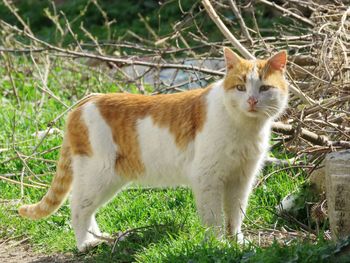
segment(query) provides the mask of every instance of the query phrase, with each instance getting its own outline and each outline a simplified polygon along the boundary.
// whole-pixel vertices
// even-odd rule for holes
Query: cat
[[[111,199],[124,186],[131,182],[151,186],[165,186],[186,185],[191,187],[195,198],[197,210],[204,225],[211,228],[218,237],[227,236],[242,239],[241,226],[252,185],[267,153],[272,121],[286,108],[288,97],[288,84],[284,76],[287,60],[286,51],[282,51],[266,60],[245,60],[228,48],[224,48],[226,71],[224,78],[204,88],[173,94],[149,96],[130,94],[102,94],[93,96],[80,104],[69,114],[56,174],[49,190],[38,204],[20,206],[19,213],[23,217],[38,219],[49,216],[57,210],[71,191],[72,226],[74,230],[79,251],[83,251],[99,243],[102,234],[95,219],[96,210]]]

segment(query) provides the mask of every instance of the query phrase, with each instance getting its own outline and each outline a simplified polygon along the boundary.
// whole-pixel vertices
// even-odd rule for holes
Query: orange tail
[[[20,207],[18,211],[21,216],[36,220],[49,216],[59,209],[62,204],[65,200],[71,188],[72,180],[71,155],[70,148],[66,138],[65,137],[62,147],[60,155],[60,159],[58,163],[56,175],[54,177],[51,186],[46,194],[41,201],[35,204],[31,205],[24,205]]]

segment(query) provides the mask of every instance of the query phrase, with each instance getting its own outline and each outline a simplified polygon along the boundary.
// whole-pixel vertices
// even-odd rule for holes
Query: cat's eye
[[[246,91],[246,87],[243,85],[236,85],[235,88],[239,91],[243,91],[241,92]]]
[[[266,91],[272,88],[272,86],[267,85],[264,85],[260,86],[260,87],[259,91],[262,92]]]

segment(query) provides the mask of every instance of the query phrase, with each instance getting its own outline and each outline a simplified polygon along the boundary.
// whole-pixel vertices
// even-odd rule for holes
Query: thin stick
[[[12,65],[11,65],[9,57],[2,52],[0,52],[0,53],[4,58],[6,62],[5,65],[7,73],[9,77],[10,81],[13,91],[14,94],[16,98],[17,103],[20,107],[20,100],[18,94],[16,85],[14,80],[13,79],[11,72],[13,72]]]
[[[20,183],[21,198],[19,199],[22,199],[24,195],[24,181],[23,183],[24,176],[25,168],[23,165],[21,173],[20,181],[21,185]]]
[[[56,115],[55,119],[50,122],[49,121],[48,128],[45,134],[44,134],[39,142],[34,148],[31,155],[35,154],[36,150],[38,149],[45,139],[49,133],[51,129],[57,121],[69,111],[77,105],[90,98],[97,95],[96,93],[93,93],[79,100],[72,105],[70,106],[57,116]]]
[[[287,14],[292,17],[297,19],[306,24],[313,27],[314,25],[314,23],[310,20],[304,17],[302,17],[298,15],[297,14],[290,11],[289,10],[282,7],[276,4],[266,0],[259,0],[257,1],[263,3],[280,11]]]
[[[234,0],[229,0],[229,3],[233,12],[238,20],[239,23],[241,28],[242,32],[249,42],[251,46],[252,44],[253,46],[253,39],[252,39],[245,23],[237,6]]]
[[[255,57],[243,46],[241,44],[232,34],[225,25],[217,14],[215,10],[211,4],[209,0],[203,0],[202,3],[210,17],[224,35],[240,53],[241,54],[247,59],[255,59]]]
[[[47,85],[47,80],[42,74],[39,67],[36,62],[35,59],[31,53],[30,55],[32,61],[36,68],[41,81],[43,85],[43,87],[42,87],[39,85],[36,86],[40,89],[40,90],[44,92],[50,96],[58,102],[67,108],[68,106],[49,89]]]
[[[22,25],[24,27],[24,31],[26,31],[30,33],[31,34],[33,34],[30,28],[24,21],[18,13],[15,7],[12,6],[7,0],[3,0],[3,1],[5,5],[18,20]]]
[[[307,105],[311,105],[311,106],[315,104],[316,102],[304,93],[301,90],[295,82],[291,75],[290,75],[288,71],[285,72],[294,85],[289,85],[289,89],[293,95],[297,96],[299,98]]]
[[[30,187],[41,189],[45,189],[45,187],[34,185],[29,184],[22,182],[18,182],[20,181],[15,180],[5,177],[4,177],[0,175],[0,179],[6,181],[16,184],[17,184]]]
[[[114,241],[114,242],[111,253],[113,254],[115,251],[116,246],[120,240],[121,240],[125,237],[132,233],[139,232],[140,232],[144,230],[161,227],[169,227],[169,225],[167,224],[159,224],[157,225],[149,225],[135,228],[127,230],[124,232],[120,233],[119,232],[117,237]],[[109,242],[109,239],[108,240]]]
[[[301,169],[308,168],[312,168],[315,166],[311,165],[292,165],[290,166],[281,168],[272,172],[268,174],[262,178],[255,184],[255,188],[259,186],[270,177],[275,174],[282,172],[280,171],[285,171],[285,170],[301,168]]]

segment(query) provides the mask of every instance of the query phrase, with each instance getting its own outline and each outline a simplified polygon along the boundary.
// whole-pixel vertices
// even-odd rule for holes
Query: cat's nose
[[[250,107],[254,107],[258,102],[257,98],[253,96],[250,96],[247,101],[250,106]]]

